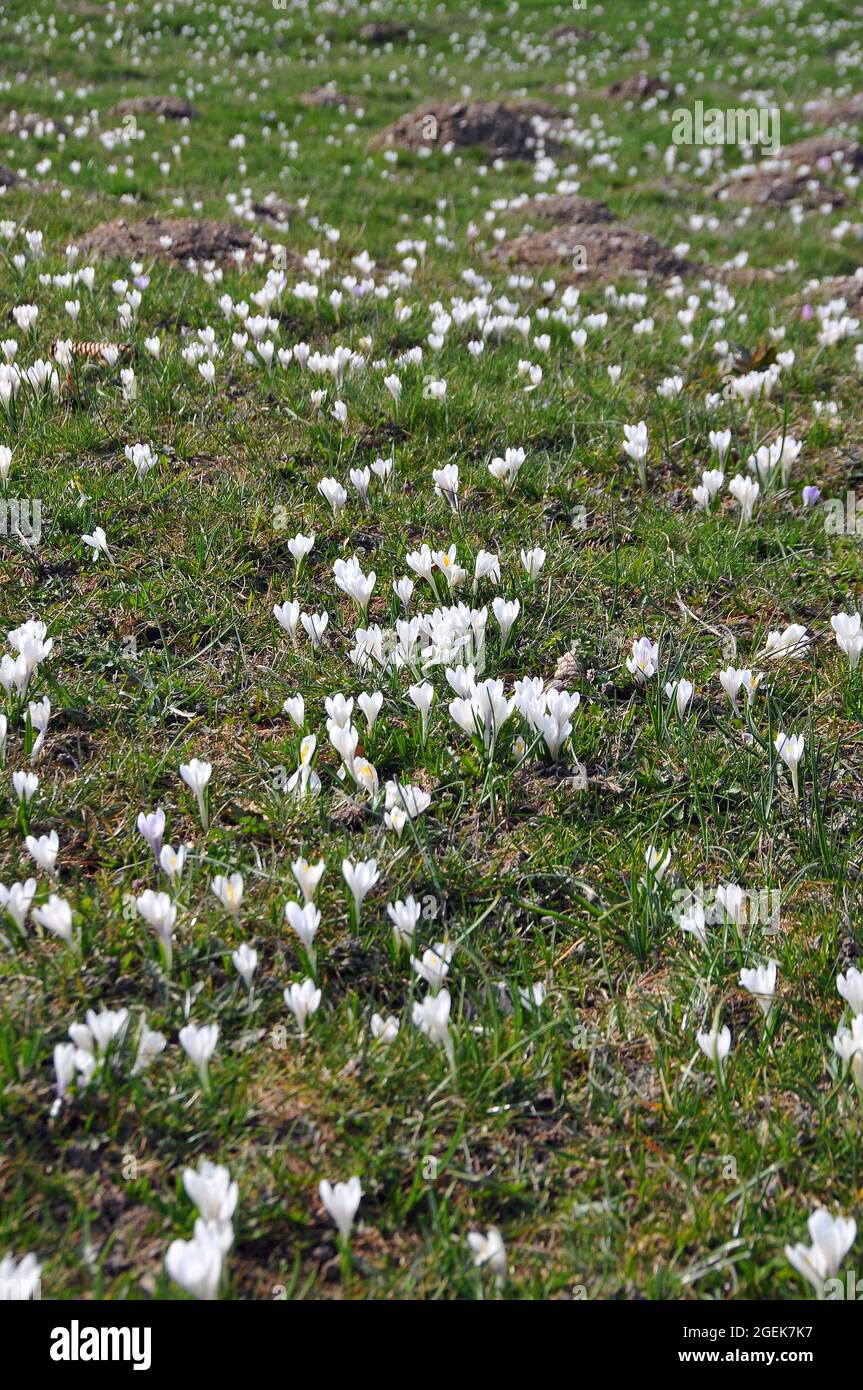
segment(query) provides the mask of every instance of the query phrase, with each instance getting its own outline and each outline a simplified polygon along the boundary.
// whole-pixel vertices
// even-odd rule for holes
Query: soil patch
[[[34,113],[12,111],[0,124],[0,134],[17,134],[23,130],[38,138],[68,129],[69,123],[66,119],[49,117]]]
[[[660,99],[669,99],[673,94],[668,85],[656,77],[641,72],[616,81],[604,89],[603,96],[612,99],[637,99],[642,100],[653,97]]]
[[[382,21],[363,24],[357,34],[362,42],[377,43],[386,42],[407,37],[409,30],[408,24],[392,21]]]
[[[110,114],[114,116],[122,116],[130,114],[156,114],[171,119],[192,119],[198,117],[199,112],[185,100],[172,96],[149,95],[124,100],[113,108]]]
[[[840,190],[832,187],[819,178],[808,175],[757,173],[741,179],[715,185],[710,191],[715,197],[724,194],[723,201],[756,205],[784,206],[797,202],[808,209],[828,203],[835,207],[844,206],[847,201],[846,195]]]
[[[517,210],[519,215],[528,218],[538,217],[550,221],[557,225],[580,223],[594,224],[617,222],[616,216],[604,203],[572,194],[553,194],[545,197],[535,197],[520,205]]]
[[[633,275],[661,278],[684,274],[692,268],[690,264],[649,234],[632,230],[624,225],[580,222],[547,232],[525,234],[503,244],[496,253],[501,259],[537,267],[566,261],[570,262],[578,278],[613,280],[620,276]]]
[[[827,98],[806,104],[804,110],[807,117],[820,123],[829,124],[848,121],[853,122],[863,120],[863,92],[842,98]]]
[[[801,292],[794,296],[794,303],[802,303],[813,299],[824,300],[845,299],[850,311],[856,314],[863,311],[863,276],[844,275],[825,279],[815,292]]]
[[[264,249],[267,245],[250,230],[237,224],[195,219],[166,219],[152,217],[132,224],[120,218],[98,225],[80,241],[81,252],[88,257],[123,260],[159,258],[174,263],[189,261],[227,261],[238,250]]]
[[[584,27],[566,23],[562,23],[550,30],[548,35],[549,39],[557,41],[567,40],[578,41],[588,41],[594,37],[594,31]]]
[[[269,220],[277,226],[283,227],[299,214],[299,210],[296,205],[290,203],[274,195],[267,195],[263,200],[253,203],[252,209],[256,216]]]
[[[738,203],[782,205],[796,201],[812,207],[828,202],[841,207],[847,200],[844,192],[825,181],[825,177],[852,172],[863,167],[863,147],[855,141],[841,136],[820,135],[807,138],[781,149],[776,156],[763,160],[759,165],[740,176],[714,185],[709,191],[715,196],[722,194],[724,200]]]
[[[781,148],[777,158],[796,171],[802,171],[804,166],[812,166],[814,171],[829,172],[831,168],[843,167],[845,171],[859,169],[863,164],[863,147],[855,140],[839,135],[828,133],[809,137]]]
[[[356,98],[344,94],[338,91],[333,83],[322,86],[316,87],[300,95],[299,100],[302,105],[313,108],[334,108],[339,107],[356,108],[359,104]]]
[[[490,158],[532,160],[537,146],[542,143],[550,153],[560,148],[545,132],[549,124],[562,119],[561,110],[539,100],[526,100],[517,102],[488,101],[428,103],[405,115],[374,137],[371,148],[399,147],[413,151],[423,146],[451,144],[459,148],[484,146]]]

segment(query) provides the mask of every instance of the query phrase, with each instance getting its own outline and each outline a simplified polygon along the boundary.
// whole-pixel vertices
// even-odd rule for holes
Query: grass
[[[360,41],[366,10],[140,4],[117,18],[74,4],[8,1],[0,17],[0,110],[73,117],[73,130],[22,139],[0,133],[0,160],[39,184],[9,189],[0,216],[17,224],[9,240],[0,233],[0,297],[29,366],[59,337],[129,340],[138,396],[123,401],[119,369],[85,363],[58,402],[23,389],[0,438],[14,450],[7,495],[41,500],[42,538],[35,551],[2,538],[4,631],[35,615],[48,624],[54,650],[32,685],[53,707],[26,828],[60,835],[57,884],[38,872],[37,904],[55,890],[73,906],[79,952],[29,921],[24,933],[5,922],[0,950],[0,1251],[35,1252],[46,1298],[186,1297],[167,1276],[163,1258],[171,1240],[192,1234],[183,1167],[209,1157],[240,1183],[224,1292],[232,1297],[490,1298],[488,1273],[473,1267],[466,1234],[494,1225],[508,1249],[506,1294],[515,1298],[798,1298],[807,1292],[782,1250],[818,1205],[853,1216],[860,1200],[860,1107],[852,1082],[832,1073],[838,974],[859,952],[863,685],[835,644],[829,617],[857,610],[862,550],[856,537],[829,534],[821,507],[804,508],[801,487],[837,498],[860,482],[860,373],[851,342],[820,347],[800,305],[831,298],[809,283],[856,268],[859,246],[829,234],[854,213],[757,209],[745,218],[706,191],[714,176],[664,170],[667,106],[609,101],[604,85],[641,67],[685,85],[684,101],[742,102],[741,92],[769,86],[787,144],[808,134],[803,99],[855,83],[840,58],[854,30],[833,2],[755,11],[740,20],[711,6],[691,27],[688,6],[617,1],[573,16],[593,32],[573,49],[547,33],[572,12],[549,3],[408,8],[412,35],[391,46]],[[357,615],[337,591],[333,561],[353,555],[376,572],[369,620],[390,628],[400,613],[390,582],[406,572],[405,553],[453,544],[468,571],[463,600],[490,607],[495,593],[522,606],[505,652],[490,615],[487,675],[552,680],[558,660],[575,650],[573,732],[560,762],[511,756],[508,732],[490,763],[449,718],[446,681],[432,675],[436,696],[425,742],[404,675],[363,673],[348,661]],[[329,352],[337,342],[369,357],[369,368],[336,387],[294,365],[267,372],[232,352],[218,297],[253,303],[269,265],[223,266],[216,279],[158,261],[128,333],[118,326],[116,281],[129,266],[98,263],[92,292],[44,281],[66,270],[65,247],[111,216],[230,215],[228,195],[309,199],[284,236],[256,220],[257,231],[305,256],[314,247],[333,260],[324,292],[311,304],[286,292],[274,309],[279,344]],[[507,269],[493,256],[493,226],[520,231],[505,201],[574,178],[581,192],[669,244],[687,242],[695,267],[679,300],[652,284],[630,311],[607,303],[602,280],[585,279],[581,313],[608,312],[580,359],[565,325],[539,316],[559,306],[567,271]],[[561,95],[576,80],[575,126],[594,135],[560,156],[546,187],[527,163],[369,153],[369,137],[424,98]],[[324,698],[384,691],[378,722],[362,741],[382,783],[392,778],[424,787],[431,807],[397,839],[382,809],[346,794],[325,728]],[[760,502],[751,524],[725,499],[709,518],[694,510],[690,490],[711,462],[708,430],[732,429],[730,473],[786,431],[804,443],[789,486]],[[417,945],[453,945],[453,1065],[410,1021],[425,987],[394,944],[386,904],[413,894],[424,905]],[[99,1004],[130,1012],[127,1035],[93,1085],[53,1115],[53,1048]],[[134,821],[141,810],[164,807],[167,843],[188,845],[170,979],[135,904],[145,888],[166,889]],[[780,895],[780,929],[713,927],[703,951],[676,920],[679,892],[730,881]],[[300,1042],[282,990],[309,975],[309,960],[282,915],[298,895],[289,865],[299,853],[326,867],[315,975],[323,1000]],[[478,293],[466,269],[531,317],[529,336],[507,333],[470,356],[477,323],[453,323],[439,352],[427,346],[437,303]],[[724,338],[736,372],[790,346],[797,356],[770,401],[751,411],[725,399],[712,414],[704,397],[723,388],[713,343]],[[10,773],[28,767],[21,728],[11,719],[0,818],[0,880],[34,874]],[[122,127],[111,106],[141,92],[188,93],[201,115],[187,124],[136,117],[142,140],[107,149],[99,133]],[[349,1261],[316,1193],[320,1180],[360,1175],[364,1192]],[[285,791],[300,733],[281,708],[299,691],[323,791],[300,804]],[[325,298],[365,249],[379,286],[413,254],[416,269],[384,298]],[[768,670],[749,724],[734,720],[715,673],[727,663]],[[219,1024],[208,1093],[176,1040],[186,1019]],[[319,652],[302,636],[295,649],[271,611],[291,596],[330,627]],[[765,667],[757,656],[769,632],[799,621],[814,638],[803,660]],[[739,971],[772,956],[778,963],[778,1001],[768,1031]],[[377,858],[380,875],[356,924],[341,861]],[[697,1048],[717,1010],[734,1037],[724,1083]],[[223,353],[211,391],[181,351],[212,325]],[[191,756],[211,763],[209,831],[177,771]],[[659,640],[659,673],[639,690],[623,664],[634,637]],[[622,456],[623,424],[647,421],[650,448],[646,489]],[[799,801],[772,748],[777,731],[806,736]],[[130,1075],[141,1015],[169,1044],[150,1069]],[[349,470],[394,457],[389,490],[373,478],[365,511],[347,481]],[[508,447],[523,446],[527,461],[510,493],[491,479],[486,464]],[[246,893],[236,922],[209,887],[216,874],[240,870]],[[361,109],[305,108],[299,94],[332,79]],[[422,346],[422,364],[395,368],[404,383],[397,413],[376,366]],[[474,559],[482,547],[500,556],[502,579],[470,595]],[[669,679],[696,685],[691,712],[677,719],[660,693]],[[124,445],[149,440],[160,464],[141,480],[124,456]],[[459,510],[434,493],[431,470],[456,463]],[[676,314],[689,292],[700,295],[693,347],[687,354]],[[244,940],[258,950],[250,1000],[230,954]],[[287,547],[295,532],[315,532],[315,545],[298,580]],[[651,843],[671,850],[667,875],[645,884],[644,852]],[[370,1032],[371,1016],[396,1014],[399,1038],[386,1048]],[[316,483],[336,476],[349,490],[335,518]],[[548,552],[539,577],[528,582],[518,552],[540,544]],[[35,334],[21,332],[12,306],[34,303]],[[81,544],[104,526],[113,563]],[[42,258],[26,257],[23,228],[45,234]],[[684,391],[673,401],[655,388],[676,369]],[[542,384],[532,393],[518,363],[542,363]],[[527,1007],[518,991],[542,982],[542,1008]],[[432,607],[429,587],[418,579],[411,612]],[[803,79],[785,41],[791,7]],[[445,404],[427,398],[428,378],[447,383]],[[75,293],[82,312],[73,329],[63,301]],[[348,406],[345,428],[328,415],[336,397]],[[734,297],[719,327],[718,284]]]

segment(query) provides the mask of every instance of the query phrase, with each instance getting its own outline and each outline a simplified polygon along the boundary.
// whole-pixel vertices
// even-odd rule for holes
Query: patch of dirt
[[[37,138],[68,129],[69,122],[62,118],[53,118],[34,113],[17,112],[13,110],[0,124],[0,134],[17,134],[23,130]]]
[[[302,105],[313,108],[330,108],[343,106],[354,109],[360,105],[356,98],[349,96],[338,91],[333,82],[322,86],[316,87],[300,95],[299,100]]]
[[[845,300],[852,311],[857,312],[863,310],[863,276],[848,275],[829,278],[823,281],[818,292],[818,297],[832,300],[841,298]],[[809,292],[794,295],[795,302],[800,303],[814,296]]]
[[[541,132],[544,124],[563,118],[560,110],[542,101],[532,99],[516,102],[489,101],[428,103],[405,115],[374,137],[371,148],[401,147],[413,151],[423,146],[451,144],[459,148],[484,146],[490,158],[531,160],[539,142],[552,154],[560,146]]]
[[[359,439],[359,443],[362,448],[369,450],[383,451],[395,443],[409,438],[409,431],[402,425],[395,421],[383,421],[378,426],[372,427],[365,431]]]
[[[363,24],[358,32],[358,36],[363,42],[380,43],[401,39],[407,37],[410,27],[405,23],[394,21],[380,21]]]
[[[764,173],[760,172],[728,183],[719,183],[708,190],[715,196],[722,196],[724,201],[761,206],[765,205],[780,206],[797,203],[809,208],[817,207],[827,203],[842,207],[848,200],[841,190],[832,188],[822,180],[811,175]]]
[[[567,23],[561,23],[549,31],[548,38],[555,41],[567,40],[580,41],[587,41],[595,37],[594,31],[584,27]]]
[[[200,113],[188,102],[178,97],[149,95],[124,100],[111,109],[110,115],[121,116],[132,114],[156,114],[171,119],[192,119],[198,117]]]
[[[795,143],[781,149],[776,156],[763,160],[759,165],[740,176],[714,185],[709,191],[725,200],[760,205],[782,205],[795,201],[811,207],[829,202],[836,206],[843,206],[847,200],[843,191],[825,182],[824,176],[851,172],[863,168],[863,147],[853,140],[838,136],[818,135]]]
[[[638,99],[642,100],[653,97],[660,99],[670,99],[673,93],[669,86],[658,78],[641,72],[616,81],[605,89],[602,95],[610,99]]]
[[[599,278],[609,280],[625,275],[643,275],[655,278],[686,274],[692,268],[690,263],[674,254],[672,250],[647,233],[638,232],[619,224],[608,225],[579,222],[548,232],[524,234],[505,243],[494,253],[503,260],[537,267],[567,261],[578,267],[572,272],[580,278]]]
[[[234,250],[264,249],[267,245],[250,230],[237,224],[195,219],[163,219],[156,216],[131,224],[120,218],[98,225],[79,242],[83,256],[123,260],[159,258],[177,264],[183,263],[190,259],[197,261],[223,261],[231,259]],[[170,238],[170,245],[161,244],[164,238]]]
[[[336,800],[335,798],[330,809],[330,817],[333,822],[355,831],[363,827],[364,819],[364,812],[357,801],[343,796]]]
[[[74,733],[53,738],[50,743],[50,750],[55,760],[63,766],[78,771],[95,755],[96,745],[87,733],[80,730]]]
[[[778,157],[783,161],[787,161],[794,170],[801,170],[803,165],[815,165],[817,170],[827,173],[831,166],[841,164],[847,170],[860,168],[863,164],[863,147],[855,140],[830,133],[810,137],[781,148]]]
[[[857,122],[863,120],[863,92],[842,98],[831,97],[808,103],[803,107],[806,117],[825,124],[844,122]]]
[[[252,209],[256,216],[266,219],[281,227],[287,224],[300,213],[298,207],[274,195],[267,195],[263,200],[253,203]]]
[[[618,219],[605,203],[572,194],[554,194],[546,196],[537,196],[522,204],[518,209],[519,215],[525,217],[539,217],[559,225],[578,223],[592,224],[616,222]]]

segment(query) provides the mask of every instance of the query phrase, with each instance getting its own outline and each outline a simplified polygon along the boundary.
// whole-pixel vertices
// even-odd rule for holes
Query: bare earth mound
[[[827,98],[806,104],[803,109],[807,117],[820,123],[829,124],[837,122],[858,122],[863,120],[863,92],[844,98]]]
[[[364,42],[381,43],[404,38],[409,34],[409,26],[403,22],[385,21],[364,24],[358,31],[359,38]]]
[[[755,173],[747,177],[724,184],[715,185],[710,191],[715,195],[725,193],[725,201],[755,205],[783,206],[795,202],[810,208],[829,203],[833,206],[843,206],[848,200],[843,192],[810,175]]]
[[[853,172],[863,167],[863,147],[853,140],[829,134],[810,137],[781,149],[776,156],[763,160],[757,167],[736,178],[714,185],[710,192],[729,201],[756,205],[768,204],[781,205],[796,200],[810,207],[829,202],[835,206],[842,206],[847,201],[843,191],[828,184],[822,176]]]
[[[778,157],[790,162],[792,168],[799,169],[805,165],[813,165],[827,168],[826,161],[857,169],[863,165],[863,148],[856,140],[829,133],[809,137],[781,149]]]
[[[82,253],[91,257],[121,260],[159,258],[180,264],[190,259],[197,261],[223,261],[231,258],[236,250],[250,251],[263,248],[265,244],[250,230],[237,224],[193,219],[164,219],[153,217],[130,225],[123,219],[115,219],[94,228],[80,243]]]
[[[129,114],[151,114],[162,115],[170,119],[195,119],[200,113],[184,99],[171,96],[154,96],[143,96],[124,100],[112,109],[111,114],[115,116],[123,116]]]
[[[343,106],[355,109],[359,104],[355,98],[344,94],[338,91],[333,83],[322,86],[316,87],[300,95],[299,100],[302,105],[313,108],[335,108]]]
[[[548,38],[557,41],[569,40],[576,41],[588,41],[594,37],[594,31],[577,25],[562,23],[549,30]]]
[[[496,253],[504,260],[537,267],[560,262],[570,262],[579,277],[612,279],[629,274],[657,278],[685,274],[692,266],[650,235],[617,224],[609,225],[581,222],[547,232],[526,234],[503,244]]]
[[[657,78],[642,72],[616,81],[606,88],[603,95],[613,99],[630,98],[643,100],[652,97],[660,99],[668,99],[672,94],[668,85]]]
[[[270,194],[260,201],[254,202],[252,206],[253,212],[259,217],[264,218],[279,226],[283,226],[289,223],[299,212],[298,207],[274,195]]]
[[[517,159],[532,159],[540,138],[550,153],[558,148],[554,141],[538,134],[544,123],[562,119],[560,110],[542,101],[527,100],[516,102],[489,101],[429,103],[401,117],[372,140],[372,148],[398,146],[412,151],[424,146],[452,144],[458,147],[484,146],[490,158]]]
[[[852,312],[856,314],[863,311],[863,276],[853,275],[837,276],[822,282],[818,294],[819,299],[844,299]],[[796,296],[798,303],[803,299],[812,299],[810,294]]]
[[[50,135],[62,130],[68,130],[69,122],[64,118],[60,117],[54,118],[41,115],[37,113],[28,113],[13,111],[0,123],[0,134],[17,134],[24,131],[39,138],[45,135]]]
[[[0,165],[0,189],[15,190],[29,190],[33,192],[40,193],[56,189],[58,185],[55,181],[37,182],[28,178],[21,177],[7,165]]]
[[[538,196],[522,204],[518,209],[519,216],[543,218],[556,224],[588,223],[592,224],[613,222],[618,220],[605,203],[572,194],[553,194],[545,197]]]

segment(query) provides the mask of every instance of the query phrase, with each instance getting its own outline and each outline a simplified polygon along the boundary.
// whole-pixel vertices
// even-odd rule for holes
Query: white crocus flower
[[[180,766],[180,776],[196,797],[202,828],[207,831],[209,819],[206,799],[206,791],[212,772],[211,764],[193,757],[189,763]]]
[[[729,491],[739,506],[742,523],[748,523],[752,518],[754,507],[760,492],[759,483],[742,475],[737,475],[728,483]]]
[[[762,655],[776,661],[784,660],[788,658],[796,660],[802,659],[808,653],[810,638],[804,626],[797,623],[791,623],[782,632],[776,631],[769,632]]]
[[[857,667],[863,646],[863,632],[861,632],[861,617],[859,613],[849,614],[843,612],[831,617],[831,625],[834,631],[837,644],[846,655],[852,671]]]
[[[199,1077],[204,1090],[209,1090],[209,1082],[208,1067],[215,1050],[219,1034],[219,1027],[216,1023],[199,1026],[191,1022],[179,1031],[179,1041],[183,1049],[198,1069]]]
[[[399,1019],[391,1015],[386,1018],[376,1012],[371,1018],[370,1027],[372,1037],[386,1046],[391,1045],[396,1039],[399,1033],[400,1027]]]
[[[809,1218],[807,1224],[811,1243],[808,1247],[801,1243],[785,1246],[785,1256],[793,1266],[815,1288],[818,1298],[822,1296],[826,1280],[835,1277],[856,1236],[856,1223],[853,1218],[835,1217],[820,1207]]]
[[[17,1259],[11,1254],[4,1256],[0,1263],[0,1301],[30,1301],[38,1296],[41,1268],[36,1255],[31,1252]]]
[[[840,973],[837,977],[837,989],[840,995],[849,1005],[853,1014],[863,1014],[863,972],[851,966],[845,974]]]
[[[474,1259],[475,1267],[489,1269],[494,1275],[496,1284],[500,1288],[505,1282],[507,1266],[505,1245],[498,1229],[490,1226],[484,1235],[482,1232],[470,1232],[467,1237],[468,1244]]]
[[[59,839],[56,831],[52,830],[49,834],[36,837],[28,834],[25,838],[25,847],[38,866],[51,876],[55,873],[56,862],[59,850]]]
[[[693,684],[684,677],[675,681],[666,683],[664,690],[667,699],[675,701],[678,717],[683,720],[692,699],[694,691]]]
[[[212,891],[222,904],[225,909],[237,920],[242,903],[244,888],[243,874],[235,871],[229,876],[219,875],[214,878],[211,884]]]
[[[166,1257],[166,1268],[170,1278],[186,1292],[201,1300],[211,1301],[217,1298],[223,1269],[224,1253],[217,1239],[204,1227],[199,1232],[196,1225],[196,1234],[191,1241],[175,1240],[169,1246]]]
[[[322,1180],[319,1185],[320,1198],[327,1212],[337,1227],[343,1242],[348,1241],[363,1193],[359,1176],[354,1176],[345,1182],[337,1182],[333,1185],[327,1180]]]
[[[436,994],[430,993],[421,1001],[414,1002],[412,1014],[414,1024],[433,1042],[443,1047],[451,1067],[455,1068],[454,1050],[449,1027],[451,1008],[451,997],[448,990],[442,989]]]
[[[312,951],[314,940],[320,925],[320,913],[316,908],[313,902],[308,901],[301,907],[296,901],[289,901],[285,904],[284,913],[287,923],[300,939],[303,945],[308,952]]]
[[[805,740],[803,735],[787,735],[783,732],[779,732],[776,736],[775,741],[776,752],[788,768],[791,774],[795,798],[799,796],[798,771],[799,764],[803,756]]]
[[[198,1209],[201,1216],[206,1222],[227,1222],[232,1219],[237,1203],[239,1193],[237,1181],[232,1181],[228,1168],[203,1159],[199,1163],[197,1169],[187,1168],[183,1170],[183,1185],[188,1196]]]
[[[36,922],[71,946],[74,945],[72,918],[72,910],[69,903],[55,894],[51,894],[44,906],[32,909],[32,918]]]
[[[731,1048],[731,1032],[727,1025],[720,1028],[716,1020],[709,1032],[698,1032],[697,1037],[698,1046],[709,1059],[723,1069]]]
[[[321,879],[325,870],[325,861],[321,860],[312,866],[304,858],[298,857],[291,865],[291,870],[302,892],[306,903],[312,902],[314,898]]]
[[[246,943],[242,943],[232,954],[232,963],[249,991],[251,991],[253,976],[258,964],[258,953]]]
[[[453,954],[453,949],[447,942],[437,942],[434,947],[426,949],[421,958],[411,956],[411,965],[418,975],[425,980],[431,991],[436,993],[442,986],[448,973]]]
[[[766,1020],[769,1020],[774,1005],[777,975],[777,962],[773,959],[766,965],[760,965],[752,969],[742,968],[739,977],[741,986],[753,995]]]
[[[141,1075],[164,1050],[167,1044],[167,1039],[161,1032],[149,1029],[146,1020],[142,1020],[135,1060],[132,1069],[132,1075]]]
[[[173,931],[177,916],[177,908],[167,893],[148,889],[135,900],[138,913],[156,933],[163,947],[167,969],[171,969],[173,949]]]
[[[370,890],[377,883],[379,876],[376,859],[354,863],[348,859],[342,859],[342,872],[346,883],[352,895],[355,906],[357,925],[359,923],[363,901]]]
[[[631,656],[626,658],[626,668],[635,678],[638,684],[642,686],[655,675],[658,664],[658,643],[652,641],[648,638],[644,636],[633,640]]]
[[[672,857],[672,850],[650,845],[645,852],[645,859],[648,875],[657,884],[661,883],[670,865]]]
[[[320,988],[316,988],[313,980],[307,978],[302,984],[294,983],[284,990],[284,1000],[297,1022],[300,1038],[304,1038],[306,1021],[318,1010],[322,996]]]

